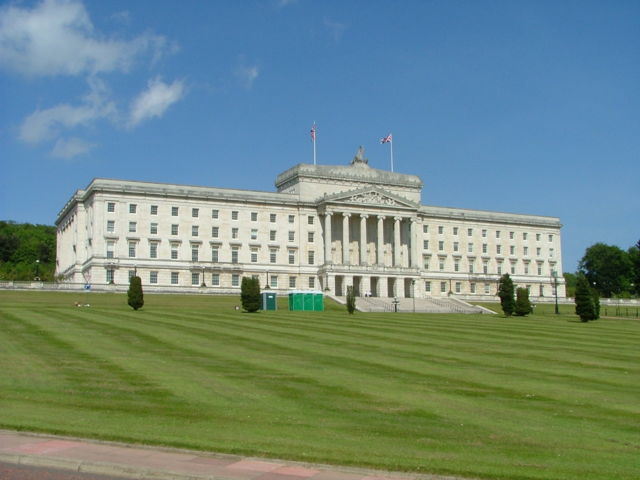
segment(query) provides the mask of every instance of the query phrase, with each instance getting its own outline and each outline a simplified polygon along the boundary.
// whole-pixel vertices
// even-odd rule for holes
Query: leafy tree
[[[354,290],[353,286],[347,286],[346,304],[347,310],[349,314],[353,314],[355,312],[356,306],[356,302]]]
[[[254,313],[260,309],[260,290],[259,281],[257,278],[249,277],[243,277],[241,285],[241,302],[244,310],[250,313]]]
[[[577,278],[575,298],[576,310],[576,314],[580,317],[582,322],[587,322],[591,320],[595,320],[597,317],[593,294],[585,275],[579,274]]]
[[[601,243],[596,243],[587,249],[579,264],[579,271],[584,273],[589,285],[594,285],[600,295],[607,297],[621,293],[629,288],[632,271],[632,265],[628,253],[616,246],[612,246]]]
[[[525,316],[532,312],[532,308],[531,303],[529,299],[529,292],[527,288],[520,287],[516,289],[515,315],[520,316]]]
[[[498,289],[498,296],[500,297],[501,305],[503,311],[506,316],[510,316],[513,314],[515,306],[514,293],[514,287],[513,282],[508,274],[504,274],[500,279]]]
[[[576,281],[576,275],[572,273],[564,272],[563,276],[565,280],[566,296],[569,297],[574,297],[575,295]]]
[[[128,305],[130,306],[135,310],[142,308],[144,304],[143,293],[141,278],[138,276],[134,276],[130,278],[130,285],[127,293],[128,299]]]
[[[0,221],[0,278],[12,280],[33,280],[36,275],[46,281],[52,281],[55,269],[56,237],[56,227],[43,225],[21,224],[10,221]]]

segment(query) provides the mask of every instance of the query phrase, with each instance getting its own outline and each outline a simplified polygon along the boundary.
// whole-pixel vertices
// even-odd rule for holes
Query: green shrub
[[[137,276],[130,277],[130,285],[127,293],[128,299],[128,305],[132,307],[135,310],[142,308],[144,304],[143,291],[142,287],[141,278]]]
[[[515,315],[520,316],[525,316],[532,312],[532,308],[531,303],[529,299],[529,293],[528,289],[520,287],[516,289]]]
[[[260,291],[259,280],[256,278],[243,277],[241,285],[241,303],[244,310],[250,313],[254,313],[260,309]]]
[[[500,299],[501,305],[503,311],[506,316],[511,316],[514,311],[515,307],[514,292],[514,286],[509,274],[504,274],[500,279],[498,291],[498,295]]]
[[[347,310],[349,314],[353,314],[355,312],[356,306],[356,301],[353,286],[348,286],[347,288],[346,303]]]

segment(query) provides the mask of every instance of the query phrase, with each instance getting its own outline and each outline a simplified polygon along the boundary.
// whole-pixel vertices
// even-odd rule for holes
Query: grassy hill
[[[240,299],[205,296],[145,295],[145,307],[137,313],[130,309],[123,294],[16,292],[0,291],[0,427],[263,456],[388,469],[510,479],[638,479],[640,451],[640,323],[636,320],[604,319],[582,325],[573,314],[545,315],[545,309],[528,318],[505,318],[497,315],[347,314],[343,306],[330,305],[326,312],[269,312],[246,314],[233,309]],[[89,303],[91,307],[75,307],[74,302]]]

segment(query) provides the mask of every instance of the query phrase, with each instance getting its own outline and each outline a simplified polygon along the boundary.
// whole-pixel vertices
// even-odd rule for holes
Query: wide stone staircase
[[[436,298],[428,297],[426,298],[398,298],[397,311],[407,313],[411,312],[430,313],[459,313],[468,314],[489,313],[491,314],[496,313],[482,307],[472,305],[461,300],[452,297],[444,298]],[[367,297],[356,297],[356,309],[363,312],[396,312],[396,307],[393,298]],[[342,304],[346,304],[346,297],[329,295],[333,299]]]

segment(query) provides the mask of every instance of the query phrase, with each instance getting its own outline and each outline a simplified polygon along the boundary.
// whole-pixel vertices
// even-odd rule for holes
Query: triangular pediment
[[[357,205],[363,205],[381,207],[405,208],[416,209],[419,205],[405,198],[376,187],[367,187],[365,188],[352,190],[344,192],[339,192],[324,196],[320,203],[335,203]]]

